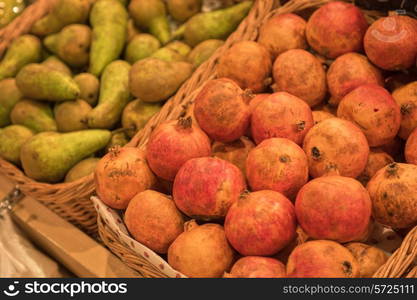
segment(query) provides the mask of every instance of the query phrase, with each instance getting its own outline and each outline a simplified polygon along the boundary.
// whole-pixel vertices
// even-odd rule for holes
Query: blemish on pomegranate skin
[[[352,266],[350,262],[346,261],[345,261],[342,263],[343,267],[343,272],[346,274],[351,275],[352,273]]]

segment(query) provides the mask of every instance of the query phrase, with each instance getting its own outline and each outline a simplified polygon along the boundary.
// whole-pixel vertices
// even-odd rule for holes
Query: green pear
[[[184,22],[192,16],[201,11],[202,1],[203,0],[168,0],[167,3],[168,10],[170,15],[176,20],[180,22]]]
[[[126,40],[128,43],[133,40],[133,39],[136,35],[141,34],[141,33],[140,29],[137,28],[135,24],[133,19],[131,18],[128,19],[127,28],[127,35]]]
[[[129,73],[131,66],[126,61],[118,60],[108,65],[103,72],[101,79],[100,86],[99,101],[97,106],[88,113],[88,126],[91,128],[96,128],[111,129],[119,122],[124,108],[130,100],[129,85]]]
[[[183,42],[179,41],[172,41],[164,46],[164,48],[166,48],[174,50],[183,56],[187,56],[190,52],[192,50],[190,46]]]
[[[191,48],[187,45],[186,44],[179,41],[174,41],[159,49],[152,54],[151,57],[160,59],[168,62],[179,61],[184,61],[188,60],[186,58],[187,54],[191,51]]]
[[[125,51],[125,58],[131,65],[137,61],[145,58],[151,55],[160,48],[161,45],[158,39],[153,36],[149,34],[137,34],[127,45]]]
[[[39,62],[41,58],[41,44],[40,40],[36,37],[32,35],[24,35],[15,39],[11,44],[6,52],[4,57],[0,63],[0,80],[9,77],[14,77],[19,71],[23,67],[28,64],[33,63]]]
[[[164,1],[160,0],[132,0],[128,6],[129,12],[132,17],[135,21],[136,25],[147,30],[153,35],[159,39],[162,44],[167,43],[171,37],[170,28],[168,20],[165,6]]]
[[[67,25],[77,23],[85,23],[88,17],[90,10],[91,0],[56,0],[50,13],[40,19],[33,25],[31,29],[31,33],[40,36],[44,36],[58,32]]]
[[[57,125],[55,120],[54,120],[52,111],[48,104],[46,103],[30,100],[25,99],[18,102],[13,108],[10,115],[11,120],[12,124],[16,124],[25,126],[29,128],[35,132],[52,131],[57,131]]]
[[[184,38],[186,43],[193,47],[205,40],[212,39],[225,39],[233,32],[248,13],[254,1],[245,1],[230,7],[209,12],[198,13],[192,17],[173,34],[176,38],[182,33],[184,34]]]
[[[56,104],[54,108],[54,114],[58,129],[58,131],[63,132],[80,131],[78,130],[88,129],[87,118],[88,113],[92,110],[92,107],[84,100],[79,99],[75,101],[67,101]]]
[[[192,65],[186,62],[168,62],[158,59],[149,57],[135,63],[130,70],[129,84],[131,93],[136,97],[146,102],[159,102],[167,99],[176,92],[183,82],[191,76],[193,67]]]
[[[20,151],[23,144],[30,138],[34,135],[32,131],[26,127],[19,125],[11,125],[6,127],[0,131],[0,157],[16,165],[20,165]]]
[[[56,56],[50,56],[41,63],[42,65],[57,71],[59,71],[69,76],[72,76],[72,72],[70,68]]]
[[[80,24],[73,24],[65,27],[58,33],[47,36],[43,41],[46,48],[55,54],[70,66],[79,68],[87,64],[89,59],[89,52],[91,41],[91,30],[89,26]]]
[[[92,129],[88,130],[77,131],[68,133],[46,132],[40,133],[31,138],[22,146],[20,154],[23,170],[27,176],[35,180],[43,182],[55,183],[63,180],[68,171],[76,164],[80,161],[88,157],[104,147],[109,141],[111,136],[111,132],[106,130],[97,130]]]
[[[125,7],[118,0],[100,0],[94,3],[90,16],[90,22],[93,28],[92,39],[90,54],[90,58],[89,72],[96,76],[99,76],[107,65],[118,58],[123,50],[126,39],[128,14]]]
[[[22,0],[2,0],[1,12],[2,12],[0,16],[0,28],[2,28],[7,25],[15,18],[22,13],[26,6],[25,2]]]
[[[69,170],[65,177],[64,183],[65,181],[66,183],[75,181],[92,173],[93,173],[97,164],[100,160],[100,158],[92,157],[91,157],[80,161]]]
[[[159,103],[146,103],[138,99],[130,102],[125,108],[122,115],[122,125],[126,130],[127,135],[131,138],[141,129],[145,126],[152,116],[159,112],[162,107]]]
[[[14,106],[20,101],[22,97],[21,93],[17,87],[14,78],[9,78],[0,81],[0,128],[10,124],[11,122],[10,118],[10,114]]]
[[[87,102],[90,106],[94,107],[97,103],[98,99],[99,87],[100,83],[96,76],[92,74],[88,73],[80,73],[73,78],[75,82],[76,82],[80,89],[80,98]]]
[[[199,66],[204,62],[209,59],[214,52],[225,43],[224,42],[223,40],[210,39],[202,42],[198,44],[195,48],[194,47],[188,56],[188,61],[193,64],[196,69]]]
[[[119,147],[123,147],[125,145],[129,142],[128,136],[126,134],[123,130],[114,130],[116,131],[112,132],[112,136],[109,142],[104,149],[104,153],[108,153],[111,149],[117,146]]]
[[[74,80],[69,76],[59,71],[51,69],[41,64],[29,64],[20,70],[16,77],[16,83],[19,89],[25,97],[38,100],[54,101],[56,102],[74,100],[80,95],[80,89]]]

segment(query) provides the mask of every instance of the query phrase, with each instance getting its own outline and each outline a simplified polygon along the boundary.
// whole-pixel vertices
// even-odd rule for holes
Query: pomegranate
[[[378,85],[368,84],[357,88],[345,96],[340,103],[337,112],[337,117],[348,120],[356,124],[364,133],[368,141],[369,146],[374,147],[383,145],[394,139],[400,127],[401,117],[400,109],[388,91]]]
[[[285,14],[278,14],[269,19],[260,29],[259,33],[258,42],[266,47],[269,51],[273,58],[275,58],[279,55],[287,50],[294,49],[305,49],[308,47],[305,35],[306,21],[297,15],[290,13]]]
[[[368,160],[367,164],[363,172],[359,175],[357,179],[365,186],[369,181],[376,173],[379,170],[389,164],[394,162],[394,159],[388,154],[387,153],[380,150],[375,149],[371,149],[369,153]]]
[[[194,115],[200,127],[207,133],[209,137],[217,141],[224,142],[231,142],[238,139],[244,135],[249,125],[250,117],[250,110],[247,103],[251,96],[243,92],[235,82],[229,79],[223,78],[208,81],[196,97],[194,107]]]
[[[417,127],[411,134],[407,140],[405,147],[405,156],[407,163],[413,164],[417,165]]]
[[[392,163],[378,171],[369,182],[367,186],[373,205],[373,216],[377,222],[398,229],[411,227],[416,225],[417,221],[417,170],[417,166],[412,164],[396,163]]]
[[[252,114],[251,121],[251,130],[252,136],[257,144],[261,143],[263,140],[275,137],[287,138],[298,144],[302,144],[304,137],[314,123],[311,110],[307,103],[297,97],[285,92],[279,92],[273,94],[260,102],[256,107]]]
[[[194,218],[204,220],[220,219],[225,216],[230,206],[238,199],[240,195],[246,188],[245,179],[239,168],[227,161],[217,158],[207,157],[190,159],[181,167],[175,178],[173,188],[173,198],[178,208],[187,215]]]
[[[156,178],[150,169],[146,161],[145,154],[141,149],[130,147],[125,147],[121,148],[115,147],[109,152],[97,163],[94,176],[96,191],[99,198],[107,205],[115,209],[125,209],[132,198],[138,193],[144,191],[153,187],[156,182]]]
[[[316,111],[312,111],[313,119],[314,121],[314,125],[319,123],[324,120],[335,117],[334,115],[326,111],[322,110],[318,110]]]
[[[335,58],[346,53],[360,51],[362,47],[363,38],[368,27],[368,24],[362,12],[359,8],[352,4],[339,1],[333,1],[316,10],[308,20],[306,28],[306,34],[307,40],[311,47],[320,54],[329,58]]]
[[[330,102],[332,105],[337,106],[343,97],[356,88],[364,84],[376,84],[382,86],[384,85],[384,80],[380,70],[371,64],[365,56],[357,53],[348,53],[338,57],[331,65],[327,73],[327,80],[329,91],[331,95]]]
[[[293,204],[284,196],[278,192],[267,190],[250,193],[245,193],[230,208],[224,223],[226,236],[232,247],[245,256],[253,255],[258,256],[267,256],[275,254],[282,249],[292,241],[296,234],[296,219]]]
[[[346,244],[346,248],[350,251],[358,262],[359,270],[359,277],[364,278],[369,278],[387,261],[388,257],[386,253],[380,249],[363,243],[354,242]]]
[[[154,251],[162,254],[167,253],[168,248],[175,239],[183,232],[184,224],[184,219],[182,215],[177,209],[173,201],[166,195],[151,190],[147,190],[137,194],[129,203],[124,216],[125,223],[129,231],[135,239]]]
[[[277,259],[267,257],[253,256],[247,256],[241,258],[235,262],[230,272],[223,275],[224,278],[282,278],[286,276],[285,269],[285,265]]]
[[[268,79],[270,76],[272,67],[272,63],[270,55],[267,49],[262,45],[253,41],[240,41],[235,44],[220,57],[217,67],[217,76],[220,78],[225,77],[233,80],[243,89],[248,89],[255,93],[259,93],[264,91],[268,85]]]
[[[392,15],[393,16],[384,17],[379,19],[372,24],[367,31],[364,40],[364,46],[366,54],[371,61],[380,68],[387,70],[394,70],[407,69],[414,65],[415,65],[417,56],[417,21],[408,16]]]
[[[374,151],[380,151],[385,152],[395,159],[396,157],[401,156],[404,148],[404,141],[400,138],[397,135],[396,137],[387,143],[379,147],[375,147],[371,149]]]
[[[301,188],[297,196],[295,204],[295,209],[298,222],[307,235],[315,239],[320,239],[333,240],[342,243],[359,240],[364,237],[367,232],[370,221],[372,204],[366,189],[356,180],[348,177],[336,176],[324,176],[316,179],[309,182]]]
[[[326,94],[327,89],[326,84],[326,74],[321,62],[316,57],[306,50],[298,49],[293,49],[280,54],[273,64],[273,76],[275,83],[273,86],[274,92],[284,91],[298,97],[306,102],[311,107],[318,105],[322,102]]]
[[[246,160],[250,150],[252,150],[255,146],[251,140],[246,137],[241,137],[240,139],[230,143],[225,143],[215,142],[212,147],[212,152],[213,156],[214,156],[227,161],[233,164],[239,168],[242,172],[242,174],[246,174]]]
[[[369,151],[369,146],[365,136],[360,129],[351,122],[338,118],[329,118],[315,125],[307,134],[304,141],[303,148],[307,156],[309,167],[309,172],[312,177],[319,177],[330,172],[335,172],[341,176],[352,177],[358,177],[366,167]]]
[[[286,270],[289,277],[302,278],[354,278],[359,276],[359,267],[358,263],[350,251],[341,245],[333,241],[323,240],[315,240],[313,241],[309,241],[298,246],[294,250],[290,255],[287,263]]]
[[[411,133],[417,126],[417,81],[408,84],[395,90],[392,95],[399,107],[400,105],[402,119],[401,120],[401,126],[398,134],[401,138],[406,140]]]
[[[246,163],[246,174],[249,185],[253,191],[266,190],[271,190],[279,192],[290,198],[294,198],[299,190],[308,180],[308,164],[306,156],[303,150],[296,144],[290,140],[281,138],[273,138],[262,141],[255,149],[250,151]]]
[[[150,167],[156,175],[166,180],[173,181],[180,167],[187,161],[192,158],[210,156],[211,152],[211,144],[209,139],[205,133],[199,128],[193,125],[191,117],[186,118],[181,118],[177,121],[168,121],[163,123],[156,128],[150,136],[147,148],[146,157]]]
[[[251,112],[252,113],[258,104],[265,99],[271,95],[272,94],[265,93],[261,93],[263,94],[257,94],[253,96],[249,103],[249,107]]]
[[[201,278],[210,278],[221,277],[224,273],[229,270],[234,261],[235,253],[227,241],[223,227],[221,225],[208,223],[200,226],[194,221],[186,222],[185,231],[179,235],[175,241],[171,245],[168,250],[168,262],[172,267],[188,277]]]

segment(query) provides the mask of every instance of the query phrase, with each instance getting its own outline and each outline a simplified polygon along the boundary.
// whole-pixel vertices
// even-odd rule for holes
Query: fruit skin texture
[[[199,12],[201,9],[202,4],[202,0],[168,0],[167,2],[167,6],[169,14],[176,20],[180,22],[184,22],[192,16]]]
[[[71,168],[67,173],[65,177],[65,182],[72,182],[77,180],[83,177],[91,174],[94,173],[95,168],[97,164],[100,160],[100,158],[95,157],[91,157],[83,160],[78,163]]]
[[[212,278],[221,277],[225,271],[229,270],[234,260],[235,253],[229,244],[226,238],[222,225],[208,223],[200,226],[195,223],[186,222],[185,230],[171,245],[168,250],[168,263],[176,270],[189,277],[196,278]]]
[[[326,111],[322,110],[317,110],[319,111],[312,111],[313,118],[314,122],[314,126],[315,125],[319,123],[324,120],[335,117],[334,115]]]
[[[413,164],[417,165],[417,127],[411,134],[407,140],[405,147],[405,156],[407,163]]]
[[[87,120],[87,116],[92,108],[85,100],[78,99],[74,101],[67,101],[56,104],[54,108],[54,116],[58,127],[58,131],[63,132],[68,132],[81,130],[88,129]]]
[[[379,170],[369,182],[367,188],[373,204],[373,216],[378,223],[396,228],[407,228],[413,226],[417,223],[417,192],[417,179],[416,175],[417,171],[417,166],[412,164],[397,163],[393,163]]]
[[[188,62],[192,63],[195,69],[211,57],[212,54],[220,47],[224,44],[224,41],[215,39],[210,39],[202,42],[195,46],[188,55],[187,58]]]
[[[97,104],[98,97],[99,91],[99,87],[100,83],[97,77],[89,73],[80,73],[73,78],[79,87],[80,91],[80,98],[85,101],[93,107]]]
[[[364,46],[366,54],[373,63],[383,69],[388,70],[393,70],[408,69],[416,63],[417,53],[416,42],[417,44],[417,21],[407,16],[397,16],[399,15],[380,18],[371,25],[366,33],[364,40]]]
[[[287,138],[298,144],[302,144],[305,136],[312,126],[314,122],[311,110],[307,103],[300,99],[286,92],[278,92],[263,100],[257,105],[252,114],[251,121],[251,130],[252,136],[257,144],[261,143],[263,140],[275,137],[283,138]]]
[[[369,278],[386,262],[388,258],[387,254],[380,249],[366,244],[353,242],[345,245],[345,246],[353,255],[357,261],[359,266],[359,277],[364,278]]]
[[[258,256],[269,256],[275,254],[286,246],[292,241],[296,234],[296,218],[293,204],[284,196],[280,193],[269,190],[263,190],[242,195],[237,202],[232,205],[226,217],[224,225],[227,238],[231,245],[235,249],[241,254],[245,256],[253,255]]]
[[[402,116],[401,121],[401,126],[398,134],[401,138],[406,140],[411,133],[417,126],[417,81],[414,81],[399,88],[395,90],[392,94],[392,96],[400,107]]]
[[[271,138],[264,141],[249,153],[246,163],[246,175],[252,191],[267,190],[272,190],[281,193],[291,199],[295,197],[298,191],[308,181],[308,165],[307,158],[303,150],[296,144],[290,140],[281,138]]]
[[[128,206],[125,212],[124,221],[129,231],[136,240],[158,253],[164,254],[168,252],[168,248],[172,243],[184,230],[184,218],[177,209],[173,201],[167,195],[150,190],[146,190],[133,197]]]
[[[362,48],[362,41],[368,27],[368,24],[361,10],[357,7],[351,4],[339,1],[335,1],[327,4],[316,10],[307,22],[306,31],[307,41],[312,48],[320,54],[329,58],[335,58],[346,53],[360,51]]]
[[[149,120],[154,115],[161,109],[161,105],[152,103],[146,103],[138,99],[137,99],[128,103],[125,107],[122,114],[121,122],[123,127],[127,130],[126,133],[131,139],[140,129],[144,127]]]
[[[173,188],[173,198],[177,206],[182,212],[191,217],[202,220],[220,219],[224,217],[232,204],[237,201],[240,195],[246,188],[245,180],[240,170],[234,165],[226,161],[217,158],[207,157],[189,159],[180,169],[175,178]]]
[[[268,257],[252,256],[247,256],[241,258],[235,262],[231,269],[230,273],[225,273],[222,278],[284,278],[286,275],[285,270],[285,266],[283,263],[276,259]]]
[[[357,180],[358,180],[365,186],[369,181],[376,173],[378,171],[382,168],[389,164],[394,162],[394,159],[387,153],[377,149],[372,149],[369,153],[368,160],[367,164],[363,172],[358,176]]]
[[[4,127],[10,124],[11,122],[10,118],[10,114],[14,106],[20,101],[22,97],[21,93],[17,87],[14,78],[9,78],[0,81],[0,90],[2,91],[0,95],[0,127]]]
[[[301,49],[293,49],[285,52],[278,56],[273,65],[273,76],[275,83],[273,86],[275,92],[285,91],[305,101],[310,107],[314,107],[322,102],[326,94],[327,89],[326,82],[326,74],[320,61],[313,55],[309,52]]]
[[[11,125],[6,127],[5,127],[0,130],[0,141],[1,139],[0,148],[0,157],[6,160],[15,164],[16,165],[20,165],[20,151],[23,144],[34,135],[33,131],[26,127],[19,125]]]
[[[223,142],[231,142],[238,139],[244,135],[249,125],[250,117],[250,112],[248,104],[248,97],[234,81],[226,78],[210,80],[203,88],[197,96],[195,100],[194,113],[196,119],[199,125],[212,140]]]
[[[278,14],[268,20],[260,29],[258,42],[266,47],[269,51],[273,59],[285,51],[292,49],[305,49],[308,47],[305,34],[306,22],[305,20],[297,15],[290,13],[286,14]]]
[[[374,147],[381,146],[394,139],[400,127],[401,119],[400,107],[396,103],[389,92],[378,85],[370,84],[360,86],[345,96],[339,104],[337,112],[338,117],[352,122],[361,128],[367,138],[369,146]]]
[[[96,166],[94,177],[97,194],[102,201],[107,205],[115,209],[126,209],[130,200],[138,193],[151,188],[155,184],[156,179],[147,164],[145,157],[145,153],[140,149],[131,147],[124,147],[114,149],[105,155]]]
[[[22,125],[31,129],[35,133],[47,131],[57,131],[57,124],[54,118],[53,113],[50,107],[47,103],[31,100],[24,99],[16,103],[10,113],[10,117],[12,124],[17,125]]]
[[[334,106],[338,105],[343,97],[356,88],[364,84],[376,84],[384,87],[384,80],[380,70],[370,63],[366,56],[356,53],[350,52],[352,53],[347,53],[338,57],[330,66],[327,73],[327,82],[330,94],[331,94],[330,103]]]
[[[213,156],[227,161],[233,164],[239,168],[242,172],[242,174],[246,174],[246,160],[249,153],[255,146],[253,142],[248,138],[243,136],[239,140],[229,143],[214,142],[212,146],[212,154]]]
[[[333,241],[323,240],[316,240],[312,241],[309,241],[296,247],[290,255],[288,261],[286,270],[289,277],[298,278],[354,278],[359,276],[359,267],[358,263],[350,251],[341,245]]]
[[[199,128],[192,124],[191,116],[189,118],[170,121],[161,124],[155,129],[149,139],[146,153],[146,157],[149,165],[152,170],[157,176],[169,181],[173,181],[179,169],[184,163],[193,158],[210,156],[211,152],[211,146],[210,141],[206,134]]]
[[[255,93],[259,93],[265,90],[267,86],[267,82],[266,80],[270,75],[272,67],[272,63],[270,55],[267,49],[262,45],[253,41],[242,41],[235,44],[222,55],[217,66],[217,74],[219,78],[225,77],[233,80],[243,89],[249,89]]]
[[[351,122],[338,118],[329,118],[315,125],[307,134],[304,140],[303,147],[308,159],[309,165],[309,172],[312,177],[316,178],[332,172],[336,172],[341,176],[351,177],[355,178],[362,173],[366,166],[369,153],[369,146],[365,136],[359,128]]]
[[[370,221],[372,205],[371,201],[366,189],[357,181],[351,178],[339,176],[324,176],[311,181],[302,187],[299,192],[295,204],[295,208],[297,219],[302,228],[308,235],[314,239],[320,239],[333,240],[342,243],[360,240],[366,234]]]

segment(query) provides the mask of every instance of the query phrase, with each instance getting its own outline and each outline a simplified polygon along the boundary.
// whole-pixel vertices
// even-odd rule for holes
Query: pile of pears
[[[36,181],[49,183],[72,182],[93,172],[99,158],[116,146],[123,146],[132,138],[192,74],[194,70],[210,57],[224,42],[249,12],[254,1],[221,1],[215,10],[206,10],[204,0],[54,0],[55,6],[48,14],[36,22],[29,33],[15,39],[2,57],[0,63],[0,157],[20,167],[26,175]]]

